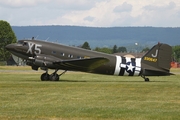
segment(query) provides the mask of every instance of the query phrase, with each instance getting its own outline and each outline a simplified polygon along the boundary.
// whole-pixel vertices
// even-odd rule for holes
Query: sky
[[[15,26],[51,25],[66,25],[79,26],[102,27],[120,27],[133,26],[137,26],[168,27],[180,27],[180,0],[0,0],[0,20],[4,20],[10,23],[10,25]]]

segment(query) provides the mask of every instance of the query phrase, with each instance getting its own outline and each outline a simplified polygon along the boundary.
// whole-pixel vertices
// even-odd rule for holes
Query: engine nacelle
[[[57,59],[56,57],[43,55],[41,54],[42,55],[38,55],[34,57],[32,61],[27,61],[27,65],[28,65],[32,66],[32,70],[34,67],[34,70],[36,70],[40,67],[44,67],[52,69],[56,68],[54,64],[52,63],[55,61],[59,61],[58,57]]]

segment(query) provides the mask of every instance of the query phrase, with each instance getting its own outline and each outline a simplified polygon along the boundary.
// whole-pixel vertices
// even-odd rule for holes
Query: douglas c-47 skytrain
[[[110,75],[125,76],[135,76],[133,75],[141,76],[146,82],[150,80],[144,76],[160,76],[171,75],[170,70],[170,65],[172,52],[172,48],[166,44],[159,43],[153,47],[141,58],[131,58],[114,55],[102,53],[75,47],[67,46],[55,43],[51,43],[46,41],[36,40],[19,40],[18,43],[10,44],[6,46],[6,49],[16,56],[17,56],[25,60],[27,65],[31,66],[33,70],[38,70],[38,68],[47,71],[41,75],[41,81],[58,81],[60,76],[64,73],[69,70],[74,71],[79,71],[92,73]],[[48,73],[48,69],[53,69],[56,71],[51,74]],[[58,70],[64,70],[64,72],[60,74],[57,74]]]

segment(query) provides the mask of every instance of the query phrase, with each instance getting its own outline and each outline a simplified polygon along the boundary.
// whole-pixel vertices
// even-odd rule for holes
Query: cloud
[[[128,0],[98,0],[94,1],[86,0],[0,0],[0,11],[4,11],[0,13],[1,19],[8,21],[12,25],[69,25],[92,26],[100,27],[123,26],[180,26],[180,0],[165,0],[167,1],[161,0],[156,1]]]
[[[176,4],[173,2],[169,2],[169,4],[164,6],[148,5],[143,7],[144,10],[151,11],[159,11],[170,10],[176,7]]]
[[[92,8],[94,6],[95,2],[94,1],[82,0],[58,0],[60,1],[57,0],[56,3],[56,7],[61,9],[70,10],[79,10],[77,11],[81,10],[79,11],[84,10],[88,10]]]
[[[0,2],[0,6],[8,7],[15,8],[20,8],[29,7],[36,6],[36,5],[49,2],[49,0],[1,0]]]
[[[0,3],[1,6],[4,6],[14,8],[20,8],[29,7],[40,6],[46,4],[47,9],[48,8],[55,9],[77,10],[86,10],[91,9],[94,5],[95,2],[94,1],[82,0],[52,0],[54,1],[50,0],[1,0]]]
[[[180,24],[176,22],[180,20],[180,16],[179,18],[177,14],[179,10],[179,9],[175,2],[169,2],[169,3],[154,5],[150,4],[152,5],[147,5],[143,7],[142,8],[143,11],[141,15],[138,16],[139,21],[143,24],[150,26],[160,26],[158,27],[168,26],[175,27],[180,26]]]
[[[124,2],[123,4],[115,7],[113,11],[118,13],[121,12],[128,12],[132,11],[132,7],[134,7],[132,5],[127,3],[128,2]]]
[[[94,19],[94,17],[88,16],[83,19],[86,21],[92,22]]]

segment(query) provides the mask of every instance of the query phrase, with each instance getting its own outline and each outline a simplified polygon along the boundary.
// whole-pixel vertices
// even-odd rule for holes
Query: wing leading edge
[[[67,70],[83,71],[88,72],[86,71],[91,71],[96,68],[97,68],[102,65],[110,61],[109,60],[109,59],[102,57],[97,57],[93,58],[79,59],[77,59],[66,60],[54,62],[54,65],[60,66],[59,67],[64,69]]]

